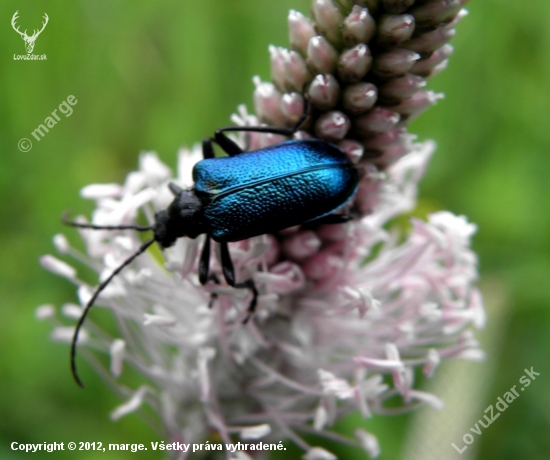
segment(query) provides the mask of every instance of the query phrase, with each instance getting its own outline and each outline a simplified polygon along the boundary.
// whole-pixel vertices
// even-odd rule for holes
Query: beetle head
[[[185,236],[191,238],[195,238],[200,234],[205,233],[202,222],[202,212],[203,204],[193,190],[181,190],[181,188],[168,208],[155,214],[154,236],[156,241],[164,248],[172,246],[178,238]]]

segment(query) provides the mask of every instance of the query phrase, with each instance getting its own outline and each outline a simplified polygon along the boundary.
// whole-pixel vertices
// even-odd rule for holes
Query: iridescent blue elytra
[[[204,203],[202,220],[207,234],[217,241],[236,241],[262,234],[275,232],[282,229],[307,222],[329,214],[341,207],[352,197],[357,189],[359,179],[358,172],[345,153],[335,145],[318,139],[288,141],[262,149],[229,157],[205,159],[197,163],[193,170],[196,194]]]

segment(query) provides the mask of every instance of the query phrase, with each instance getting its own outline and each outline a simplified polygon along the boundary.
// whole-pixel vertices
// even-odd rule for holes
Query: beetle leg
[[[295,130],[290,128],[267,126],[254,127],[250,126],[231,126],[218,129],[215,133],[215,142],[219,144],[222,149],[230,156],[233,156],[244,152],[236,143],[224,134],[224,132],[252,132],[276,134],[291,138],[294,134]]]
[[[309,99],[305,96],[306,92],[305,90],[307,85],[305,82],[303,89],[302,88],[302,93],[304,96],[304,110],[302,114],[295,124],[293,128],[292,127],[293,134],[297,132],[305,121],[307,119],[309,110]]]
[[[199,262],[199,282],[203,285],[207,284],[210,280],[217,284],[221,284],[216,274],[209,274],[210,252],[210,238],[207,234],[201,254]],[[208,309],[212,308],[213,304],[219,295],[213,291],[210,295],[210,299],[208,305]]]
[[[252,279],[250,279],[244,282],[234,284],[233,287],[237,289],[249,289],[252,295],[252,298],[248,307],[246,317],[242,320],[243,324],[246,324],[252,315],[255,311],[257,305],[258,291],[254,282]]]
[[[210,295],[210,299],[208,304],[208,308],[211,309],[212,308],[215,301],[218,297],[218,294],[215,292],[211,292]],[[219,286],[220,282],[216,274],[210,274],[207,281],[212,281]]]
[[[214,292],[213,291],[210,295],[210,299],[208,304],[208,308],[211,309],[212,309],[213,306],[215,301],[217,300],[218,296],[218,294]]]
[[[289,128],[273,126],[233,126],[221,128],[215,131],[214,141],[230,156],[236,155],[244,151],[232,140],[223,133],[228,132],[252,132],[276,134],[288,137],[292,137],[297,132],[308,117],[309,106],[309,102],[306,97],[304,100],[304,111],[293,127],[294,128]]]
[[[209,278],[210,250],[210,238],[207,234],[206,236],[201,254],[199,262],[199,281],[203,286],[208,282]]]
[[[208,159],[215,158],[215,155],[212,143],[213,139],[209,137],[208,138],[204,138],[202,142],[202,149],[203,159]]]
[[[229,156],[233,156],[238,154],[243,153],[243,150],[231,139],[222,133],[226,130],[226,128],[222,128],[215,131],[214,140]],[[242,131],[240,129],[232,131]]]
[[[258,291],[253,280],[249,278],[246,282],[235,285],[236,288],[249,288],[252,294],[252,298],[248,307],[247,312],[247,316],[244,318],[243,323],[246,324],[254,312],[256,308],[258,295]]]
[[[221,263],[224,276],[227,282],[230,286],[235,287],[235,282],[234,267],[230,255],[228,248],[228,242],[220,242],[221,258]]]
[[[241,283],[235,283],[234,267],[230,255],[227,242],[220,242],[222,271],[226,280],[229,285],[235,288],[245,288],[250,290],[252,294],[252,298],[247,311],[247,315],[242,323],[246,323],[254,312],[257,304],[258,291],[253,280],[251,279]]]
[[[266,126],[262,127],[240,126],[232,126],[221,128],[215,131],[215,142],[230,156],[234,156],[244,152],[234,141],[224,134],[226,132],[256,132],[277,134],[288,137],[292,137],[294,133],[293,130],[280,127],[272,127]]]

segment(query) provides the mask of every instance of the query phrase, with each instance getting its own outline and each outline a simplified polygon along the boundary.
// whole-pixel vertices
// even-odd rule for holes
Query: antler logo
[[[48,15],[44,12],[44,21],[42,27],[39,31],[35,30],[31,36],[26,35],[27,29],[25,32],[21,32],[16,24],[16,20],[18,19],[18,11],[12,16],[11,24],[15,31],[19,33],[25,42],[25,47],[28,54],[32,53],[36,40],[40,33],[43,31],[47,24],[49,19]]]

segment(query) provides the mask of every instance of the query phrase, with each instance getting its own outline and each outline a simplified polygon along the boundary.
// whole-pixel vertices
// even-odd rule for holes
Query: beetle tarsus
[[[218,293],[214,292],[210,292],[210,298],[208,304],[208,309],[212,309],[214,303],[218,298]],[[212,281],[219,286],[220,282],[220,281],[217,275],[215,274],[209,274],[205,284],[206,284],[210,281]]]
[[[215,302],[218,298],[218,294],[214,292],[213,291],[210,295],[210,298],[208,304],[208,309],[212,309]]]
[[[292,127],[293,134],[297,132],[304,123],[308,117],[309,115],[309,100],[306,96],[307,92],[306,91],[306,87],[307,83],[305,83],[303,87],[302,93],[304,96],[304,109],[302,114],[295,124],[293,128]]]
[[[258,291],[253,280],[250,279],[242,283],[235,285],[235,288],[246,288],[250,290],[252,294],[252,298],[248,307],[246,317],[242,320],[243,324],[246,324],[254,313],[256,309],[258,296]]]

